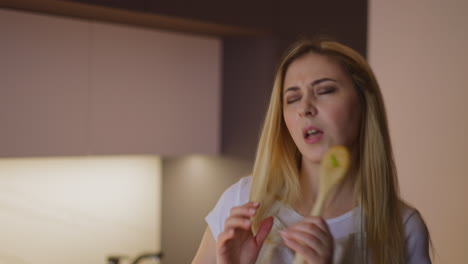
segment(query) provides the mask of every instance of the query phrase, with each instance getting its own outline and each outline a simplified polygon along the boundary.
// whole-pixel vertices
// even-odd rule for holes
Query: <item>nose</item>
[[[307,100],[304,100],[301,104],[299,108],[299,115],[302,117],[311,116],[315,116],[317,113],[317,109],[313,103]]]

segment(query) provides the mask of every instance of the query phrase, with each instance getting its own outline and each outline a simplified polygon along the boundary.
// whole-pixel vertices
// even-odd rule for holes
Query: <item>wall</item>
[[[194,36],[121,25],[0,9],[0,35],[5,36],[0,43],[0,123],[4,125],[0,134],[0,156],[8,157],[104,154],[141,154],[178,155],[194,153],[217,154],[220,148],[221,74],[221,41],[216,38]]]
[[[128,10],[171,16],[218,24],[244,27],[250,29],[257,29],[265,33],[251,37],[223,37],[222,108],[222,124],[221,153],[229,155],[253,160],[262,123],[266,112],[266,108],[273,82],[275,71],[281,55],[286,48],[300,37],[308,36],[325,35],[344,42],[362,53],[366,52],[367,22],[367,0],[348,1],[272,0],[261,0],[251,1],[247,0],[229,1],[204,0],[194,1],[181,0],[159,1],[138,0],[134,1],[107,0],[69,0],[75,2],[87,3],[91,7],[96,5]]]
[[[190,263],[195,255],[204,232],[207,226],[204,218],[211,210],[224,190],[243,176],[249,175],[252,165],[249,161],[226,157],[197,156],[163,159],[163,177],[162,220],[162,248],[164,255],[162,262],[167,264],[184,263]]]
[[[223,73],[222,114],[221,126],[222,130],[221,147],[222,153],[246,159],[254,160],[260,134],[260,130],[266,114],[267,109],[279,55],[277,39],[270,37],[238,37],[234,38],[224,38],[223,43]]]
[[[402,195],[421,211],[426,220],[434,242],[436,257],[435,263],[468,263],[467,251],[468,239],[468,196],[466,190],[468,183],[465,165],[468,154],[468,141],[466,137],[468,130],[468,117],[466,113],[466,100],[468,93],[466,77],[468,73],[468,36],[467,32],[468,18],[468,2],[455,0],[443,1],[382,1],[372,0],[370,4],[370,17],[368,46],[370,62],[380,82],[387,105],[392,139],[395,147],[396,160],[399,172]]]
[[[93,157],[42,158],[0,159],[0,234],[0,264],[105,264],[108,256],[113,255],[128,256],[132,259],[145,252],[159,252],[161,248],[161,158],[150,156],[119,156]]]
[[[31,1],[3,1],[4,6],[15,9],[51,13],[84,18],[95,18],[100,20],[177,30],[181,32],[195,32],[227,37],[223,39],[222,106],[223,124],[222,122],[221,153],[249,159],[254,157],[260,127],[265,113],[266,103],[272,85],[274,72],[281,54],[291,43],[301,37],[308,36],[325,35],[346,43],[362,53],[366,52],[367,0],[348,2],[327,1],[293,0],[289,1],[275,0],[241,1],[221,2],[214,0],[204,0],[193,2],[184,0],[156,1],[137,0],[133,1],[109,0],[91,0],[45,1],[39,5]],[[95,134],[101,139],[92,142],[98,144],[99,149],[105,148],[107,153],[117,153],[120,144],[115,144],[122,135],[135,134],[133,146],[138,144],[138,149],[153,149],[156,143],[142,140],[146,136],[155,132],[147,121],[134,118],[130,125],[118,127],[119,119],[108,118],[104,115],[93,123],[102,125]],[[134,34],[127,34],[122,41],[116,41],[104,47],[109,47],[117,43],[115,51],[121,51],[108,57],[116,57],[128,50],[119,44],[133,41]],[[117,133],[108,138],[101,135],[108,135],[107,128],[120,127]],[[64,143],[59,146],[69,146],[71,141],[63,140],[63,134],[58,134]],[[125,76],[119,75],[124,81],[116,80],[112,83],[125,85]],[[190,146],[201,142],[189,141],[179,145]],[[152,68],[144,68],[140,75],[144,77]],[[216,115],[217,111],[207,111],[203,116]],[[179,151],[172,147],[164,154],[172,155],[181,153],[170,153],[171,150]],[[137,110],[148,108],[146,104],[140,104]],[[214,152],[212,148],[202,153],[210,155]],[[243,127],[238,134],[232,127]],[[131,129],[135,124],[146,129]],[[78,134],[76,142],[89,140],[80,138]],[[208,148],[213,146],[200,144],[196,146]],[[213,104],[203,104],[204,107],[213,107]],[[194,51],[189,55],[203,54]],[[75,113],[77,119],[81,118],[80,113]],[[130,103],[135,102],[134,98],[129,97]],[[154,113],[164,113],[167,111],[154,111]],[[107,109],[97,104],[100,110]],[[138,47],[145,47],[137,42]],[[245,36],[256,36],[249,39]],[[202,129],[206,126],[195,126]],[[106,124],[99,122],[104,119]],[[147,96],[140,100],[147,100]],[[119,68],[119,63],[114,63]]]

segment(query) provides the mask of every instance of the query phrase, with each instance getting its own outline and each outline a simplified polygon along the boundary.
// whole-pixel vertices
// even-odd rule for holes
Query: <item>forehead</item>
[[[343,70],[339,63],[334,59],[328,56],[312,53],[308,53],[294,60],[289,66],[286,72],[284,82],[284,87],[288,87],[294,85],[299,85],[312,82],[315,80],[323,78],[330,78],[335,79],[338,81],[343,81],[348,78],[347,74]]]

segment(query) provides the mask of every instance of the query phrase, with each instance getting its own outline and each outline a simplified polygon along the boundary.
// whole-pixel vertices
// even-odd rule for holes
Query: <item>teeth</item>
[[[309,130],[307,131],[307,135],[315,134],[319,132],[318,131],[314,129]]]

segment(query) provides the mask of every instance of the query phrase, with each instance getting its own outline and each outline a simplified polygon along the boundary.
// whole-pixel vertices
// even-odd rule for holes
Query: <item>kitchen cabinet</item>
[[[86,153],[86,130],[88,90],[89,40],[89,23],[82,21],[22,13],[0,9],[0,33],[2,37],[0,45],[0,155],[4,157],[15,156],[57,155],[61,154],[74,155]]]
[[[105,23],[43,15],[0,9],[0,32],[4,37],[0,43],[0,122],[0,156],[6,157],[105,154],[153,154],[173,156],[192,153],[215,154],[219,153],[220,115],[221,41],[215,38],[201,37]]]
[[[93,91],[91,105],[92,112],[90,140],[96,154],[113,153],[154,153],[168,155],[175,155],[195,153],[218,154],[219,145],[221,97],[220,93],[221,63],[220,59],[221,47],[220,41],[212,38],[198,37],[143,29],[96,23],[93,27],[93,41],[91,47],[91,90]]]

